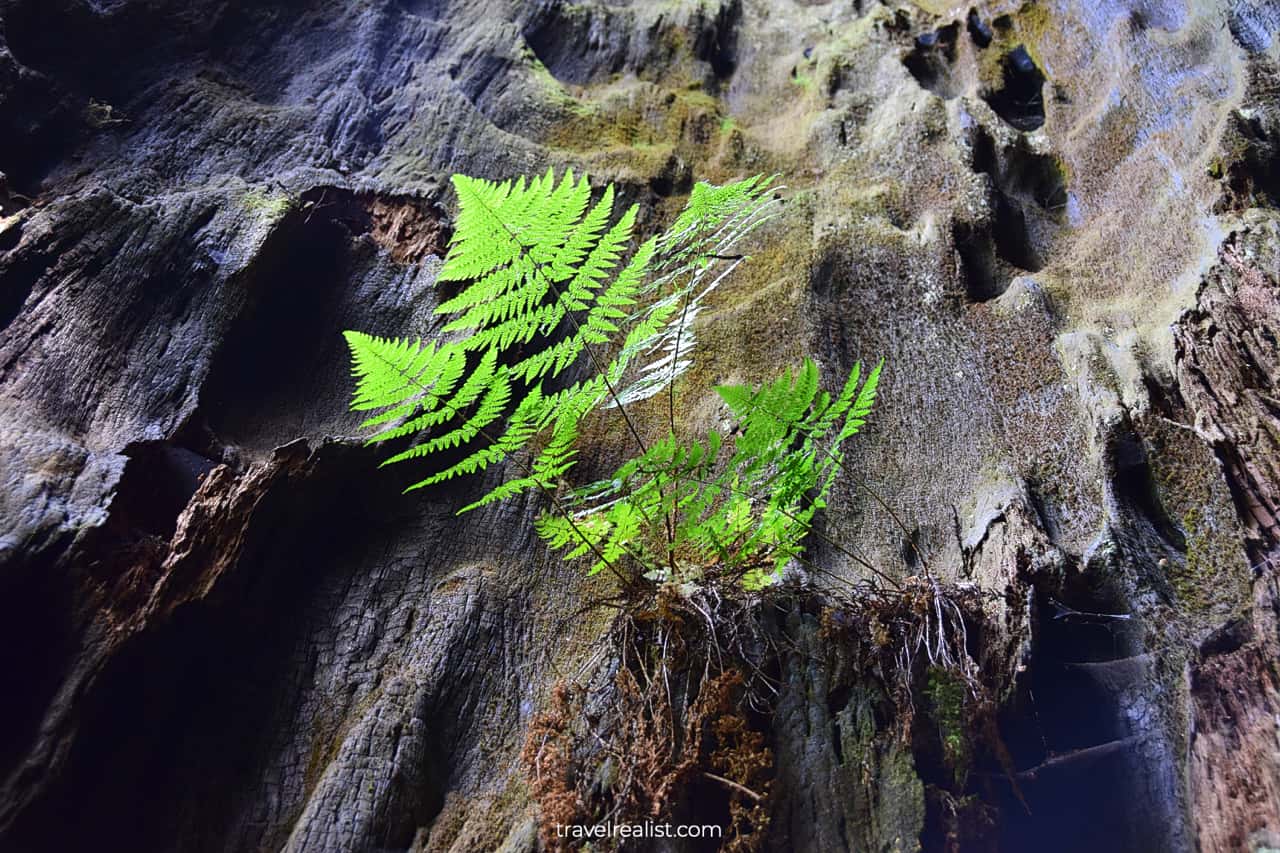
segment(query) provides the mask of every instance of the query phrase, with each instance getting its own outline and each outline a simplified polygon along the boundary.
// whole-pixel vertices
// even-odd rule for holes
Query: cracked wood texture
[[[811,352],[835,373],[886,357],[880,404],[850,466],[905,523],[905,531],[853,476],[842,479],[823,522],[826,534],[901,578],[930,569],[981,601],[969,642],[994,696],[963,772],[947,762],[940,701],[919,697],[915,722],[895,718],[879,675],[820,629],[822,584],[862,576],[843,552],[816,544],[812,556],[827,572],[781,603],[772,628],[786,642],[767,737],[776,759],[765,850],[1258,850],[1280,846],[1277,546],[1280,542],[1280,107],[1280,6],[1273,0],[862,0],[583,0],[182,0],[2,0],[0,23],[0,662],[9,688],[0,709],[0,849],[16,851],[536,851],[538,812],[518,757],[525,730],[556,682],[611,659],[604,583],[550,557],[530,532],[537,496],[455,518],[483,482],[401,496],[414,471],[381,470],[356,436],[341,329],[431,337],[435,274],[450,232],[452,172],[495,178],[571,165],[640,204],[642,230],[668,222],[695,181],[781,172],[785,209],[700,319],[698,363],[676,398],[683,428],[704,428],[722,416],[711,384],[760,380]],[[583,468],[605,470],[627,450],[620,426],[593,427]],[[660,428],[657,412],[636,412],[642,430]]]

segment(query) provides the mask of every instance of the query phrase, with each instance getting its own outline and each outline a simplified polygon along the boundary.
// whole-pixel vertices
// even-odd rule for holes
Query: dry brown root
[[[778,690],[777,676],[786,655],[796,652],[782,632],[761,614],[802,601],[822,612],[822,635],[832,653],[847,656],[853,673],[880,681],[893,704],[899,736],[910,742],[919,697],[925,699],[920,712],[936,716],[939,700],[928,691],[931,678],[955,685],[949,693],[953,727],[977,730],[989,703],[968,647],[967,610],[953,592],[928,578],[910,580],[898,590],[861,596],[796,594],[796,590],[755,597],[713,585],[690,590],[658,589],[646,600],[621,609],[605,639],[611,651],[587,687],[557,686],[546,709],[530,726],[522,757],[541,810],[541,835],[548,850],[567,849],[562,827],[573,824],[703,821],[713,813],[724,830],[719,849],[736,853],[764,849],[774,794],[774,756],[769,744],[773,700]],[[627,849],[626,841],[595,839],[592,849]]]

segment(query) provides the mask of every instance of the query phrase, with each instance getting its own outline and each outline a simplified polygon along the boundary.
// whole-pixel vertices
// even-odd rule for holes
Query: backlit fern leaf
[[[455,464],[410,486],[406,491],[416,490],[447,481],[459,476],[474,474],[503,461],[524,447],[537,433],[542,426],[540,418],[545,413],[546,403],[540,388],[535,388],[519,404],[509,419],[505,430],[502,434]]]
[[[383,465],[426,456],[448,449],[466,445],[478,436],[485,428],[499,420],[504,415],[511,397],[511,387],[506,368],[501,368],[492,374],[492,379],[487,385],[474,413],[456,428],[384,460]]]
[[[450,393],[462,374],[464,366],[457,353],[449,347],[437,348],[435,344],[424,345],[419,341],[380,338],[353,331],[344,333],[352,353],[352,371],[357,383],[351,406],[354,411],[383,411],[363,422],[362,427],[369,428],[410,416],[419,411],[431,412],[443,397]],[[392,430],[381,430],[373,439],[377,440]]]
[[[352,408],[372,413],[363,426],[374,431],[370,443],[418,437],[417,443],[392,454],[383,464],[426,458],[451,450],[462,456],[409,488],[423,488],[509,461],[520,471],[462,511],[536,488],[554,492],[575,463],[581,421],[609,399],[623,403],[648,396],[672,381],[681,370],[637,363],[665,346],[679,347],[681,369],[693,347],[688,328],[698,314],[698,302],[735,263],[715,259],[768,216],[767,181],[755,178],[721,188],[697,184],[674,232],[649,239],[628,255],[638,215],[634,204],[614,220],[615,190],[605,187],[593,204],[590,183],[567,170],[559,179],[550,171],[536,178],[497,182],[455,174],[458,209],[450,250],[437,277],[440,283],[462,283],[457,292],[437,307],[442,333],[453,339],[427,344],[347,332],[357,383]],[[635,526],[630,516],[593,527],[602,534],[597,555],[620,554]],[[544,395],[543,382],[563,383],[564,372],[586,365],[592,377]],[[539,433],[547,436],[537,454],[525,450]]]
[[[490,351],[481,360],[477,368],[468,376],[466,381],[444,405],[427,411],[402,423],[396,427],[386,429],[370,438],[370,442],[380,442],[416,434],[446,422],[458,416],[488,389],[493,381],[496,369],[496,352]],[[449,371],[461,374],[466,361],[460,352],[453,351],[454,359],[446,366]],[[389,420],[396,412],[392,411],[364,422],[366,427]]]

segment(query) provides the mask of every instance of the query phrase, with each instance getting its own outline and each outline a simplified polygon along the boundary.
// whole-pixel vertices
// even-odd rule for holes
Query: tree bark
[[[543,812],[521,749],[558,683],[581,685],[584,719],[617,699],[613,588],[548,554],[531,530],[544,502],[535,495],[456,518],[481,481],[403,495],[415,472],[389,469],[359,440],[342,329],[428,338],[437,333],[435,277],[451,231],[450,173],[499,178],[572,165],[641,205],[641,229],[661,228],[696,181],[781,172],[785,209],[700,319],[696,367],[676,397],[682,429],[703,429],[720,417],[712,384],[763,380],[811,353],[830,375],[886,359],[880,399],[830,503],[804,573],[752,611],[776,691],[752,721],[769,749],[768,792],[708,765],[678,791],[671,813],[694,822],[736,798],[770,816],[754,843],[766,850],[1233,850],[1280,846],[1278,551],[1280,547],[1280,239],[1274,3],[912,2],[515,3],[505,0],[3,0],[0,18],[0,664],[10,688],[0,708],[0,850],[537,850]],[[851,551],[916,590],[927,576],[954,598],[986,697],[959,698],[925,657],[907,666],[908,693],[870,623],[847,607],[846,584],[871,581]],[[628,451],[622,431],[603,419],[592,429],[582,471],[606,470]]]

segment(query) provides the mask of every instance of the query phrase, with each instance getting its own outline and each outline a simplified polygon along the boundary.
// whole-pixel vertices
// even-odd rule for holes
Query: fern
[[[723,187],[698,184],[672,232],[647,240],[628,256],[638,211],[634,204],[611,222],[615,193],[607,186],[593,205],[590,183],[567,170],[558,181],[551,171],[540,177],[498,183],[456,174],[452,180],[459,204],[450,250],[437,278],[440,283],[463,282],[460,291],[436,307],[449,340],[427,343],[346,332],[356,384],[351,408],[372,414],[361,427],[371,430],[370,444],[420,435],[416,444],[391,455],[383,464],[433,457],[444,451],[462,449],[464,457],[409,487],[419,488],[480,471],[512,458],[544,431],[551,435],[542,452],[521,464],[522,475],[506,481],[463,511],[533,488],[552,489],[576,462],[575,445],[583,417],[607,401],[619,401],[618,388],[631,388],[623,403],[654,394],[678,375],[678,369],[656,374],[652,366],[637,371],[633,364],[667,342],[680,305],[711,270],[732,267],[717,258],[760,221],[768,182],[756,178]],[[543,383],[562,383],[565,373],[587,367],[594,378],[554,393],[543,393]],[[685,342],[682,366],[693,348]],[[696,307],[684,317],[692,323]]]
[[[704,440],[681,442],[671,435],[622,465],[610,478],[573,490],[565,503],[574,515],[548,515],[539,520],[537,531],[552,547],[565,549],[567,559],[594,553],[591,574],[626,554],[652,579],[670,579],[675,572],[684,581],[708,569],[739,572],[745,585],[754,589],[777,580],[787,562],[801,555],[815,513],[823,508],[842,462],[841,445],[859,430],[874,401],[880,370],[879,365],[862,381],[856,365],[835,400],[819,389],[819,370],[810,359],[759,389],[728,385],[716,389],[733,414],[737,436],[729,454],[719,433],[710,432]],[[674,536],[664,538],[663,528],[674,518]],[[661,542],[666,555],[654,550],[653,542]]]
[[[595,199],[587,179],[549,173],[500,183],[457,175],[452,178],[459,204],[453,241],[437,280],[462,286],[438,306],[442,338],[428,343],[346,332],[356,385],[351,408],[365,413],[370,445],[413,437],[382,464],[429,459],[451,450],[451,464],[408,487],[421,489],[509,462],[508,476],[460,513],[540,488],[555,505],[534,523],[540,536],[569,559],[590,558],[590,573],[621,565],[652,579],[691,579],[710,571],[732,573],[751,589],[776,581],[787,563],[801,556],[815,515],[823,508],[843,462],[842,445],[861,428],[874,402],[880,367],[863,377],[857,365],[835,397],[822,390],[817,365],[811,360],[758,388],[725,385],[717,389],[735,422],[732,442],[715,431],[698,440],[678,440],[672,432],[646,445],[627,417],[640,451],[605,480],[576,487],[565,485],[578,456],[581,426],[586,416],[606,405],[623,409],[670,387],[692,364],[695,327],[708,296],[746,257],[735,253],[740,242],[777,212],[772,179],[757,177],[719,188],[699,183],[670,229],[630,250],[638,212],[634,204],[614,220],[615,190],[607,186]]]
[[[778,201],[769,195],[774,179],[757,176],[722,188],[699,182],[692,191],[688,205],[655,247],[660,259],[655,265],[658,274],[650,288],[659,291],[670,286],[670,294],[650,309],[662,316],[648,318],[652,325],[643,338],[634,344],[637,350],[632,357],[648,360],[632,383],[620,392],[617,406],[649,398],[670,385],[691,366],[695,346],[693,327],[707,297],[746,257],[731,255],[739,242],[778,213]]]

